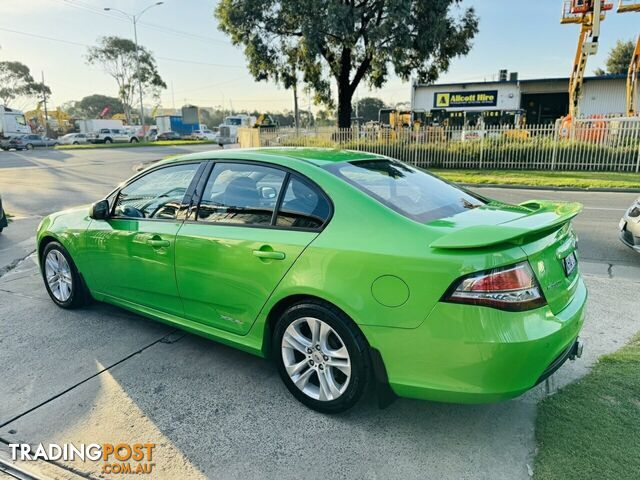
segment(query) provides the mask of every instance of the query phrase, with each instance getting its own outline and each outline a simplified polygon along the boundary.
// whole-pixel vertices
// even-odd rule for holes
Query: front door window
[[[120,191],[114,209],[114,217],[145,219],[175,219],[185,194],[199,167],[199,164],[184,164],[165,168],[154,171],[129,184]]]

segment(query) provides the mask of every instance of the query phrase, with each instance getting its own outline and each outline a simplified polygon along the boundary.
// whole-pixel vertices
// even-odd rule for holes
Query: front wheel
[[[27,144],[26,147],[27,150],[33,150],[34,148],[35,147],[31,144]]]
[[[294,305],[286,310],[277,323],[274,332],[272,350],[281,377],[289,391],[302,403],[317,411],[325,413],[339,413],[352,407],[363,394],[370,372],[370,363],[367,344],[362,334],[351,320],[338,309],[322,303],[310,301]]]
[[[84,291],[80,276],[74,263],[66,249],[59,243],[54,241],[46,245],[41,257],[41,269],[44,281],[47,291],[53,302],[60,307],[66,309],[73,309],[82,306],[85,302]]]
[[[130,143],[138,143],[139,139],[138,141],[138,138],[134,137],[132,139],[131,137]]]
[[[109,138],[106,138],[104,141],[105,144],[111,144],[112,142],[113,141]]]

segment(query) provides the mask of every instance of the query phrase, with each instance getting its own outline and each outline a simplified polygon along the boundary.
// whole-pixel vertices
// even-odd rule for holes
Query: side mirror
[[[275,188],[274,187],[266,186],[262,186],[264,187],[260,187],[260,194],[263,199],[271,200],[277,197],[277,192]]]
[[[109,218],[109,204],[107,200],[102,200],[94,203],[91,207],[89,215],[91,219],[98,220],[103,220]]]

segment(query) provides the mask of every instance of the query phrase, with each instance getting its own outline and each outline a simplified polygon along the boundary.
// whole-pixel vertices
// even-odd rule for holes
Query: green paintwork
[[[569,222],[581,210],[579,205],[534,201],[518,206],[493,203],[427,224],[420,224],[392,211],[321,167],[331,163],[378,157],[372,154],[321,149],[259,149],[205,152],[171,159],[161,163],[231,159],[259,161],[290,168],[313,180],[328,194],[334,205],[333,217],[321,233],[280,229],[206,224],[194,222],[107,219],[98,221],[88,218],[88,206],[54,214],[44,219],[37,232],[40,249],[47,238],[57,239],[68,249],[94,297],[260,356],[268,356],[269,314],[280,302],[303,295],[320,298],[337,306],[356,322],[371,346],[380,351],[393,390],[399,395],[440,401],[483,402],[513,397],[530,388],[555,357],[576,338],[582,323],[587,294],[578,269],[566,278],[560,260],[575,249],[575,236]],[[549,304],[527,312],[508,312],[490,308],[440,302],[445,291],[461,275],[529,260]],[[145,241],[151,237],[169,241],[168,247],[154,247]]]

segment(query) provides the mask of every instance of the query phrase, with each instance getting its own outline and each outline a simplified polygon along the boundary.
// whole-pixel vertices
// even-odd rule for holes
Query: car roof
[[[273,147],[269,148],[243,149],[229,149],[208,151],[171,158],[165,162],[170,163],[184,161],[219,159],[230,159],[263,161],[269,163],[279,163],[278,159],[296,160],[320,166],[351,161],[381,159],[386,157],[366,152],[325,148],[291,147]]]

